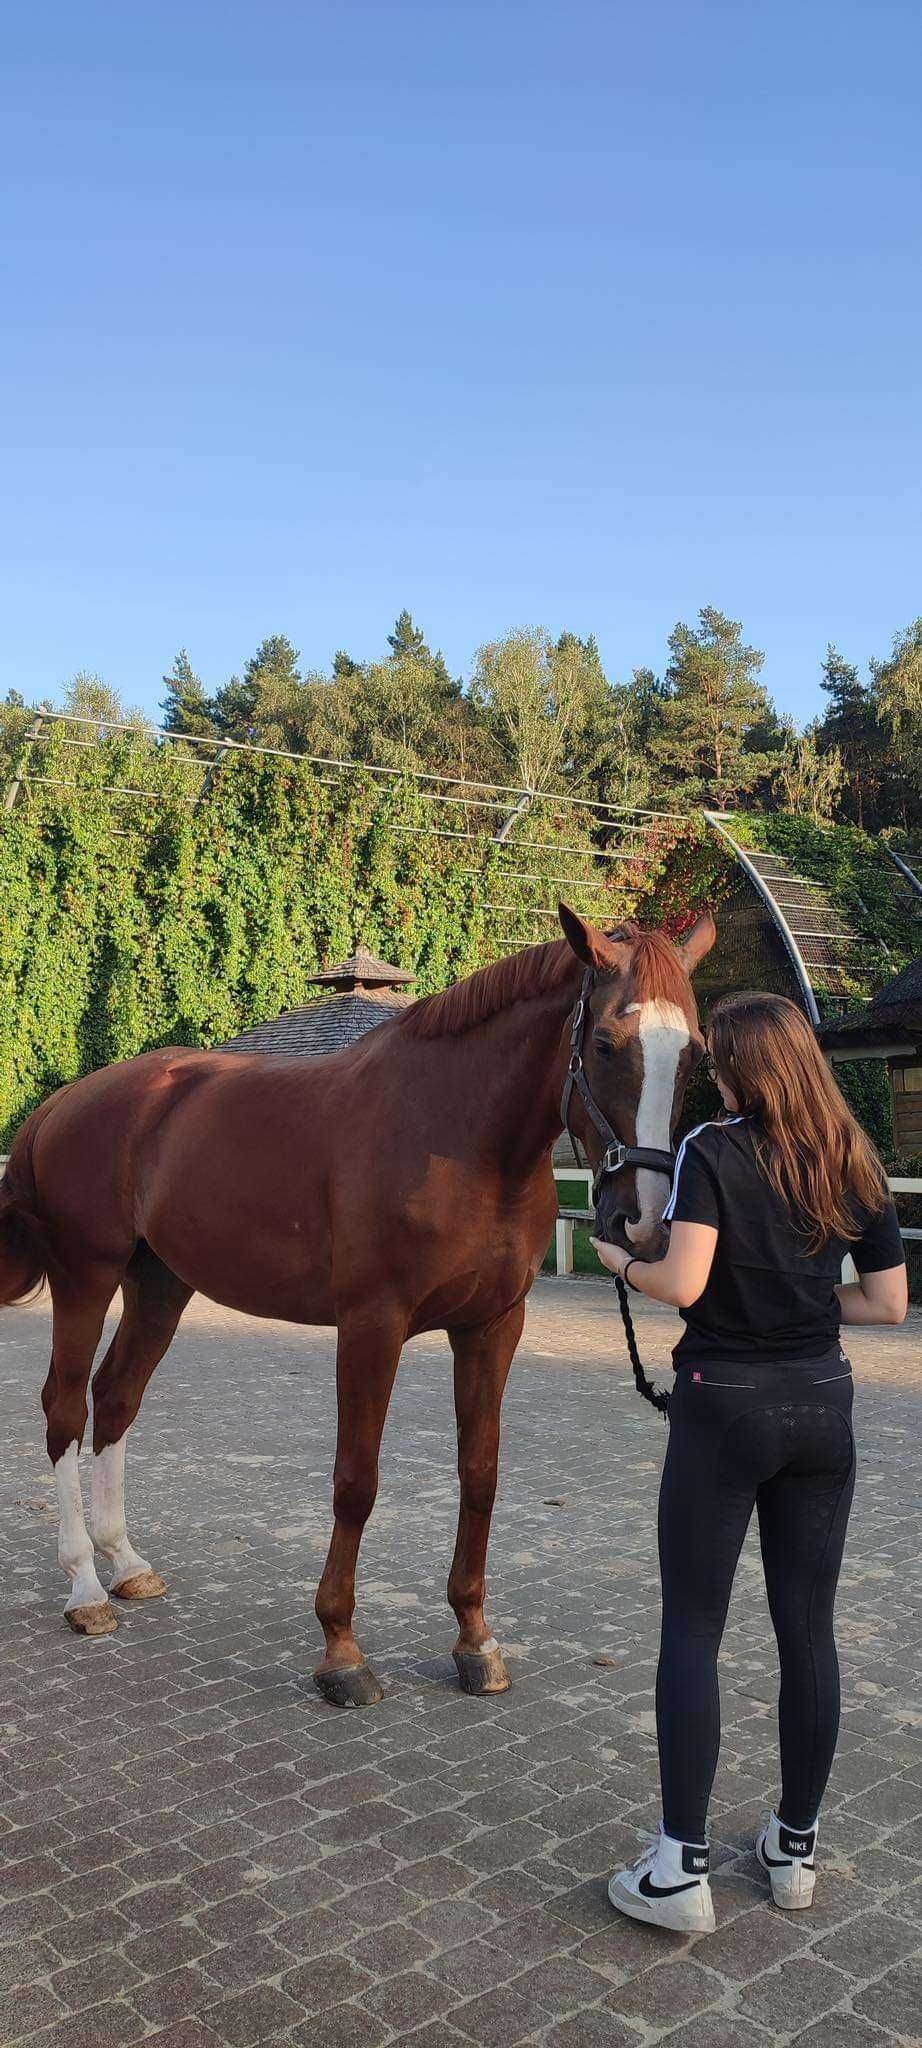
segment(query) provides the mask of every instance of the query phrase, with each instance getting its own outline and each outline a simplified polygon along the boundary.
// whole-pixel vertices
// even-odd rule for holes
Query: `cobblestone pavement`
[[[918,1452],[922,1414],[921,1322],[855,1339],[862,1469],[839,1609],[846,1701],[841,1748],[825,1813],[816,1910],[787,1918],[770,1906],[750,1846],[765,1801],[775,1795],[774,1662],[756,1552],[746,1545],[723,1660],[724,1746],[713,1811],[718,1934],[694,1945],[614,1917],[603,1883],[614,1863],[635,1857],[658,1816],[652,1707],[657,1615],[654,1507],[665,1429],[631,1391],[610,1291],[599,1283],[539,1281],[507,1397],[501,1485],[492,1546],[492,1619],[515,1678],[508,1696],[475,1702],[456,1691],[444,1591],[456,1513],[448,1354],[442,1338],[417,1339],[404,1358],[382,1457],[382,1494],[362,1552],[361,1639],[388,1691],[378,1709],[338,1714],[309,1683],[318,1641],[310,1605],[327,1538],[334,1407],[330,1334],[251,1322],[195,1302],[148,1395],[129,1456],[132,1536],[169,1581],[170,1598],[124,1613],[117,1636],[89,1643],[67,1632],[38,1397],[48,1346],[47,1307],[4,1312],[1,1324],[3,1562],[0,1790],[0,2041],[84,2048],[153,2041],[161,2048],[352,2048],[410,2039],[419,2048],[541,2042],[549,2048],[598,2048],[663,2039],[686,2048],[745,2048],[787,2040],[839,2048],[918,2040],[922,2010],[922,1690],[920,1683]],[[674,1321],[652,1307],[640,1319],[644,1354],[665,1360]]]

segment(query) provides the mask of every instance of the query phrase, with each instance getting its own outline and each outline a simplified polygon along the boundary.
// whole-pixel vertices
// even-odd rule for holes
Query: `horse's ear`
[[[565,903],[558,902],[558,915],[565,936],[573,952],[586,966],[601,972],[614,972],[623,966],[625,948],[612,941],[603,931],[581,916]]]
[[[709,910],[705,909],[681,941],[677,948],[689,977],[714,945],[717,936],[714,918]]]

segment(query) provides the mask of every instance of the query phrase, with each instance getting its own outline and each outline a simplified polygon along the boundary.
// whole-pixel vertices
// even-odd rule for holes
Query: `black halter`
[[[586,1078],[583,1057],[583,1049],[590,995],[595,981],[595,970],[588,968],[584,976],[579,999],[575,1009],[571,1034],[571,1053],[561,1101],[561,1117],[577,1158],[579,1154],[577,1140],[571,1126],[570,1113],[574,1086],[579,1094],[587,1114],[605,1145],[603,1157],[594,1171],[593,1200],[597,1207],[601,1187],[607,1177],[627,1167],[640,1167],[673,1177],[675,1156],[672,1151],[636,1146],[627,1146],[619,1140],[604,1114],[595,1101]]]
[[[671,1181],[674,1173],[675,1157],[672,1151],[625,1145],[619,1140],[594,1099],[586,1079],[583,1060],[583,1048],[589,999],[596,973],[591,968],[586,970],[574,1016],[571,1037],[571,1054],[561,1100],[561,1117],[578,1161],[578,1144],[570,1123],[570,1108],[575,1085],[587,1113],[607,1148],[594,1174],[593,1200],[596,1207],[603,1179],[627,1166],[643,1167],[666,1174]],[[630,1361],[638,1392],[667,1419],[670,1395],[648,1379],[640,1360],[625,1282],[618,1274],[613,1279],[619,1303]]]

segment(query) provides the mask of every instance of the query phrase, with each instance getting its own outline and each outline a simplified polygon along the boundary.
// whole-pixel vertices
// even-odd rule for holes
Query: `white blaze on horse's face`
[[[636,1113],[636,1146],[669,1151],[671,1144],[671,1126],[679,1062],[691,1036],[687,1016],[679,1006],[661,998],[627,1006],[629,1010],[638,1012],[638,1036],[642,1060],[641,1090]],[[668,1177],[648,1169],[635,1169],[639,1222],[625,1224],[626,1235],[634,1242],[642,1241],[662,1216],[668,1194]]]

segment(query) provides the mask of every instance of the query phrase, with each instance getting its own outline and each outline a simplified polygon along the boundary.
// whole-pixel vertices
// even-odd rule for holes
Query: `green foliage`
[[[775,714],[759,676],[765,656],[742,642],[742,627],[712,607],[703,608],[695,631],[680,621],[669,640],[670,658],[658,725],[652,736],[654,770],[682,788],[684,803],[709,802],[724,806],[753,791],[768,765],[767,758],[779,738]]]
[[[758,816],[751,814],[736,821],[736,829],[749,845],[782,855],[794,871],[821,885],[841,917],[843,928],[858,933],[860,945],[841,949],[841,969],[845,990],[825,995],[818,978],[814,985],[819,1008],[828,1014],[841,1014],[843,1007],[858,1007],[906,965],[918,951],[918,924],[914,909],[894,885],[894,869],[874,838],[854,825],[821,826],[804,817],[784,814]],[[886,1064],[878,1059],[836,1063],[835,1076],[847,1101],[885,1158],[892,1153],[892,1099]]]
[[[422,995],[517,946],[557,935],[554,920],[536,913],[546,903],[547,845],[577,847],[549,865],[578,880],[568,892],[603,915],[622,915],[629,902],[616,869],[600,877],[591,828],[546,808],[527,820],[528,835],[500,850],[461,805],[444,815],[411,779],[352,772],[328,779],[304,762],[233,752],[210,764],[178,743],[157,745],[150,736],[103,732],[87,747],[86,728],[60,722],[26,753],[33,780],[0,824],[0,1143],[6,1143],[27,1112],[57,1086],[91,1069],[161,1044],[214,1044],[311,996],[310,972],[349,953],[358,939],[414,971]],[[8,778],[23,755],[23,708],[3,706],[0,751]],[[438,829],[473,832],[472,838],[433,836]]]

